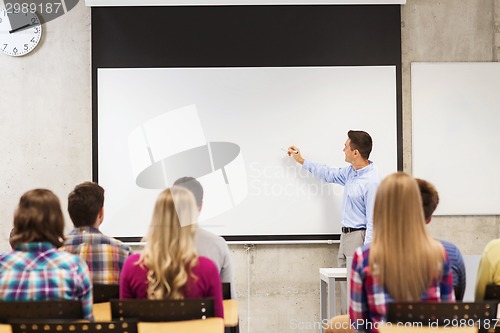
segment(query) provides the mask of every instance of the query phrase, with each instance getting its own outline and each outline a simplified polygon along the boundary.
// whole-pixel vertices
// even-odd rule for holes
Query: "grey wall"
[[[43,26],[44,30],[42,40],[35,51],[25,57],[17,58],[0,54],[0,149],[1,153],[0,192],[0,250],[4,251],[9,248],[7,240],[12,224],[13,211],[20,197],[25,191],[37,187],[45,187],[51,189],[61,198],[65,210],[67,194],[77,182],[91,179],[91,106],[90,45],[90,11],[81,1],[73,10]]]
[[[11,227],[13,210],[21,194],[34,187],[48,187],[58,194],[65,210],[67,194],[76,183],[91,179],[90,30],[90,11],[81,0],[77,7],[65,15],[47,24],[42,42],[33,54],[18,59],[1,55],[0,60],[0,124],[2,160],[0,178],[1,187],[0,214],[0,252],[9,249],[7,239]],[[334,267],[338,245],[258,245],[248,250],[242,245],[230,245],[236,272],[236,285],[240,302],[241,332],[317,332],[317,329],[306,329],[319,319],[319,267]],[[402,8],[404,169],[411,173],[411,119],[410,62],[455,61],[498,61],[500,57],[500,0],[409,0]],[[434,218],[429,228],[433,235],[456,243],[465,254],[480,254],[486,242],[500,236],[500,216],[456,216]],[[428,149],[442,149],[446,153],[446,143],[436,142],[436,146]],[[300,324],[303,329],[292,329]]]

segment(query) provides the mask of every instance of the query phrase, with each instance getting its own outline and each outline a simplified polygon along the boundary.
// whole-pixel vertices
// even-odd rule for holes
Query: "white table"
[[[336,282],[343,281],[347,281],[347,268],[319,268],[320,276],[320,319],[322,323],[324,319],[329,319],[337,315],[336,310]],[[349,296],[349,289],[347,293]]]

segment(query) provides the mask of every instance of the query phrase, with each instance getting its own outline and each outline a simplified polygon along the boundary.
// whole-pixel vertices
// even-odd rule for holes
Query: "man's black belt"
[[[350,233],[355,231],[366,230],[366,228],[354,228],[346,227],[342,227],[342,233]]]

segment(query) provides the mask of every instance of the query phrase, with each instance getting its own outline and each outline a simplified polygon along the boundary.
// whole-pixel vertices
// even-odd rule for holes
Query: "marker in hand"
[[[301,152],[298,147],[291,145],[293,146],[289,146],[287,150],[283,149],[284,150],[287,152],[288,156],[290,156],[294,158],[294,160],[300,164],[303,164],[305,160],[304,159],[301,154]]]
[[[289,149],[291,150],[289,150],[282,148],[281,149],[289,154],[290,157],[292,152],[295,154],[298,154],[298,151],[296,150]]]

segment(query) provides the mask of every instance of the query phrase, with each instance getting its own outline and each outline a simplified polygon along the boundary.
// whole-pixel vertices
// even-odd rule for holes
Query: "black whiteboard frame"
[[[92,176],[94,181],[98,182],[98,123],[97,68],[165,68],[188,67],[273,67],[318,66],[396,66],[396,79],[397,169],[402,170],[403,161],[402,128],[401,5],[280,5],[276,6],[182,6],[148,7],[91,7],[92,100]],[[267,235],[221,236],[231,241],[297,241],[340,240],[340,234],[302,234],[298,235]],[[140,237],[123,237],[123,241],[134,242],[140,241]]]

